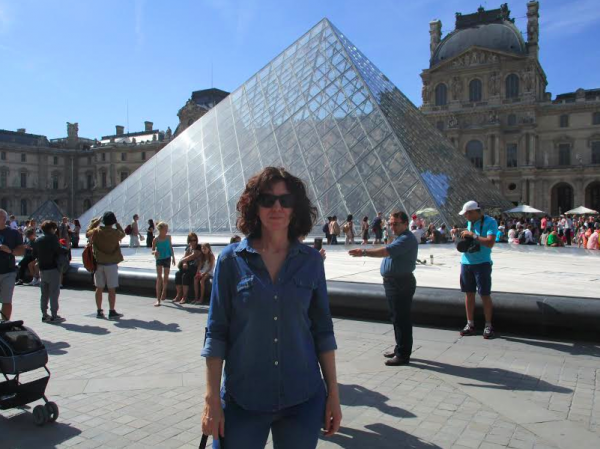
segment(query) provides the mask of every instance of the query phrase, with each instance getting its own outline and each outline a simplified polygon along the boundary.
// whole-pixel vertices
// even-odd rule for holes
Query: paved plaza
[[[416,328],[413,364],[407,367],[384,367],[382,354],[394,340],[390,324],[336,319],[335,327],[339,348],[337,355],[344,418],[339,435],[320,441],[319,448],[470,448],[493,449],[508,447],[520,449],[565,448],[600,448],[600,346],[587,343],[546,341],[506,335],[489,342],[479,337],[459,338],[457,330]],[[204,307],[166,305],[155,309],[152,298],[120,295],[117,309],[126,315],[120,322],[95,319],[93,292],[66,289],[61,292],[61,314],[69,320],[61,325],[41,324],[38,306],[38,289],[31,287],[17,287],[15,297],[15,318],[23,318],[44,339],[50,354],[49,368],[53,371],[47,395],[59,405],[61,413],[57,423],[40,428],[34,425],[30,411],[11,410],[0,412],[0,448],[42,448],[65,447],[88,448],[197,448],[200,436],[200,417],[205,386],[205,364],[200,355],[207,315]]]

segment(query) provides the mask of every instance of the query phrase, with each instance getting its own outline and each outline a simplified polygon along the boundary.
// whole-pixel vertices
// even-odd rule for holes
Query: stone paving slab
[[[600,346],[590,343],[550,341],[507,335],[488,342],[479,337],[461,338],[456,330],[415,328],[415,347],[412,366],[397,368],[384,367],[381,355],[393,342],[393,329],[389,324],[336,318],[335,326],[339,347],[337,359],[344,418],[340,434],[319,441],[319,448],[516,448],[542,449],[553,448],[600,448]],[[69,320],[61,325],[41,324],[38,306],[38,289],[30,287],[17,287],[14,302],[15,318],[24,319],[45,341],[49,351],[52,374],[47,394],[61,407],[58,423],[39,428],[33,425],[30,409],[0,411],[0,448],[197,448],[200,436],[200,416],[205,388],[205,363],[200,356],[207,311],[204,307],[166,305],[155,309],[152,298],[118,295],[117,309],[126,315],[120,322],[95,319],[93,292],[66,289],[61,292],[61,314]]]

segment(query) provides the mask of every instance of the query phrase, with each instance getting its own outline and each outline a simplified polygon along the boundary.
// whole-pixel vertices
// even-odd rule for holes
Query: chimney
[[[18,130],[17,128],[17,133],[22,133],[22,134],[26,133],[26,129],[24,128],[19,128]]]
[[[147,121],[144,122],[145,127],[145,131],[148,132],[152,131],[153,129],[153,122]]]
[[[435,20],[430,22],[430,57],[432,58],[436,49],[439,44],[441,40],[441,36],[442,22],[439,20]]]
[[[124,126],[118,125],[116,125],[116,135],[119,136],[123,135],[124,133]]]

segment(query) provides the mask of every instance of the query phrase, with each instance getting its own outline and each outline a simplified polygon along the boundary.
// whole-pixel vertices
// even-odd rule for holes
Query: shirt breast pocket
[[[303,279],[298,277],[294,277],[293,281],[294,289],[293,287],[294,299],[301,307],[308,308],[312,299],[314,291],[316,290],[316,284],[314,281]]]
[[[237,285],[236,290],[237,291],[236,298],[244,304],[247,304],[253,292],[254,286],[254,274],[249,276],[245,276],[241,278]]]

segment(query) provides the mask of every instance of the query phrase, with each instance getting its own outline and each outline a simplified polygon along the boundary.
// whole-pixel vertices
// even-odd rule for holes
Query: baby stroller
[[[48,422],[55,422],[59,415],[58,406],[53,402],[49,402],[45,395],[45,391],[51,374],[46,366],[48,359],[48,354],[44,345],[35,332],[23,325],[23,321],[0,322],[0,370],[5,380],[0,383],[0,410],[5,410],[20,407],[43,398],[45,404],[35,406],[33,410],[33,417],[36,425],[41,426]],[[25,373],[42,368],[45,370],[48,375],[41,378],[24,382],[20,382],[20,376]]]

